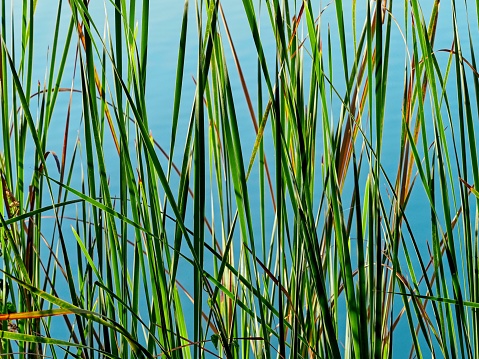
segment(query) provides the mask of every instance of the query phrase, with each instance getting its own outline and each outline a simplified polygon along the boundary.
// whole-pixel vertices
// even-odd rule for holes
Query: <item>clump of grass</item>
[[[31,0],[12,8],[2,1],[0,66],[2,145],[0,149],[2,272],[2,355],[24,357],[33,355],[95,357],[253,358],[290,357],[358,358],[421,357],[478,357],[478,267],[477,210],[479,174],[475,131],[479,86],[474,47],[477,30],[467,22],[477,8],[452,1],[444,16],[437,0],[426,10],[416,1],[397,4],[389,1],[318,4],[310,1],[243,1],[244,20],[248,27],[250,54],[256,58],[254,69],[237,53],[234,29],[228,19],[228,1],[186,1],[178,26],[177,62],[171,107],[160,115],[170,140],[162,144],[149,106],[157,100],[148,87],[156,63],[151,62],[153,4],[147,1],[117,0],[105,4],[106,20],[90,9],[94,5],[82,0],[59,1],[51,12],[54,24],[44,80],[34,77],[38,49],[38,8],[47,5]],[[196,51],[196,72],[190,82],[186,63]],[[448,50],[436,45],[441,36],[451,37]],[[443,15],[450,32],[442,34],[437,26]],[[256,82],[246,79],[256,72]]]

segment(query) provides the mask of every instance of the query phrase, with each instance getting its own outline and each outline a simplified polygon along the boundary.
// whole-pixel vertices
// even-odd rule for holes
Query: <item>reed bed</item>
[[[478,199],[479,168],[475,127],[478,120],[479,83],[476,62],[479,10],[478,2],[413,1],[243,1],[238,12],[239,2],[212,0],[185,1],[173,35],[153,32],[154,23],[171,4],[146,0],[1,2],[0,94],[1,108],[0,176],[1,308],[0,352],[4,357],[153,358],[479,358]],[[156,38],[173,36],[176,46],[167,50],[175,56],[175,67],[151,56]],[[175,68],[166,84],[154,75],[157,67]],[[172,88],[171,100],[166,107],[154,105]],[[245,21],[239,29],[230,21],[234,14]],[[247,38],[248,44],[239,50],[237,37]],[[38,78],[39,57],[47,64]]]

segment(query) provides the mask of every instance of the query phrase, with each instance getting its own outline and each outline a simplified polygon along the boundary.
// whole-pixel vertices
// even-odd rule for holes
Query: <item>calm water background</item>
[[[147,91],[148,120],[154,137],[166,150],[170,147],[171,123],[179,37],[183,7],[183,1],[151,1]],[[385,172],[395,179],[399,157],[399,137],[401,125],[401,113],[406,55],[402,31],[404,27],[404,10],[402,3],[396,2],[393,14],[397,22],[393,27],[385,124],[383,153]],[[241,0],[221,1],[250,93],[255,105],[257,56]],[[196,77],[197,67],[197,41],[194,6],[191,2],[187,53],[184,74],[184,81],[177,148],[174,158],[177,164],[181,162],[183,145],[194,97],[195,86],[192,77]],[[50,61],[54,27],[52,2],[39,0],[37,7],[35,28],[34,85],[45,82],[47,68]],[[223,37],[239,121],[246,166],[256,137],[226,38]],[[430,240],[428,207],[423,207],[427,202],[418,182],[406,213],[417,240],[425,245],[420,249],[427,255],[426,241]],[[325,7],[321,20],[323,29],[331,28],[333,54],[337,57],[333,70],[334,84],[341,95],[344,88],[334,5],[325,2],[315,2],[315,14]],[[70,94],[65,92],[59,96],[50,130],[47,149],[60,154],[63,143],[63,135]],[[451,12],[448,3],[444,2],[441,8],[435,49],[449,49],[452,43]],[[73,93],[71,126],[68,135],[70,156],[76,140],[83,141],[81,95]],[[263,44],[270,69],[274,70],[275,46],[266,9],[263,4],[261,20],[261,31]],[[106,33],[105,18],[113,24],[113,10],[108,1],[91,1],[90,10],[99,30]],[[71,46],[68,63],[60,86],[81,89],[79,73],[73,78],[75,63],[75,46]],[[15,1],[13,5],[16,34],[20,34],[21,1]],[[359,1],[358,6],[356,31],[358,35],[363,25],[365,1]],[[63,43],[69,20],[69,5],[65,1],[60,44]],[[271,170],[274,175],[272,138],[266,137],[265,146]],[[460,33],[463,38],[464,54],[468,57],[466,21],[459,21]],[[345,12],[349,51],[352,51],[351,13]],[[189,267],[180,272],[178,278],[188,289],[191,276]],[[454,95],[455,81],[449,81],[448,88],[453,114],[457,106]],[[257,181],[252,180],[249,187],[252,204],[260,202],[255,196],[258,192]],[[443,51],[437,55],[441,68],[445,68],[449,54]],[[428,20],[433,1],[422,1],[423,11]],[[473,36],[477,41],[477,24],[475,13],[470,15],[471,29],[475,30]],[[334,99],[332,118],[339,118],[340,100]],[[112,162],[107,163],[109,174],[118,174],[118,163]],[[404,323],[403,340],[410,345],[409,331],[406,321]],[[318,171],[317,195],[317,207],[321,193],[321,177]],[[322,143],[318,142],[317,171],[320,167]],[[116,158],[116,151],[112,141],[106,136],[111,148],[111,158]],[[273,227],[274,218],[272,209],[267,225],[270,232]],[[351,189],[346,184],[344,199],[350,199]],[[253,218],[257,218],[259,210],[257,205],[252,205]],[[466,19],[465,7],[460,7],[459,18]],[[118,187],[118,182],[111,181],[112,195]],[[173,189],[177,188],[178,178],[172,175]],[[211,213],[212,207],[207,197],[207,213]],[[80,189],[80,175],[73,185]],[[36,114],[35,103],[32,99],[32,114]],[[81,174],[84,169],[78,164],[76,170]],[[252,174],[252,178],[257,178],[257,166]],[[348,9],[348,1],[344,1],[344,7]],[[33,162],[26,165],[33,169]],[[306,65],[305,74],[310,72]],[[302,29],[304,37],[307,29]],[[265,91],[263,99],[268,99]],[[395,349],[402,350],[400,345]]]

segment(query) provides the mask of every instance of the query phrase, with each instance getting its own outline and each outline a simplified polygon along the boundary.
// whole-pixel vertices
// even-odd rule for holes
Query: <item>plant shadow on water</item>
[[[479,34],[477,6],[462,2],[438,3],[375,1],[194,1],[176,2],[135,0],[32,2],[1,2],[1,54],[0,237],[1,241],[0,318],[0,354],[10,357],[49,356],[53,357],[284,358],[390,358],[394,357],[479,358],[478,218],[479,174],[475,129],[478,118],[479,84],[475,49]]]

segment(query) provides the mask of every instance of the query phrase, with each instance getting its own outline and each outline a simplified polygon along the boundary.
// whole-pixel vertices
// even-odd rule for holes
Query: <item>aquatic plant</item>
[[[10,357],[149,357],[302,358],[479,357],[478,306],[478,191],[479,175],[475,129],[478,116],[479,85],[475,54],[479,16],[477,3],[454,1],[424,5],[417,1],[312,2],[243,0],[240,13],[237,1],[185,1],[173,35],[162,32],[162,14],[175,5],[163,1],[117,0],[102,3],[77,0],[50,2],[25,0],[17,4],[2,1],[0,67],[1,99],[0,193],[1,285],[1,354]],[[173,73],[165,52],[154,52],[158,38],[174,39],[177,47],[167,49],[177,60]],[[240,35],[248,55],[237,48]],[[244,25],[233,26],[232,15]]]

